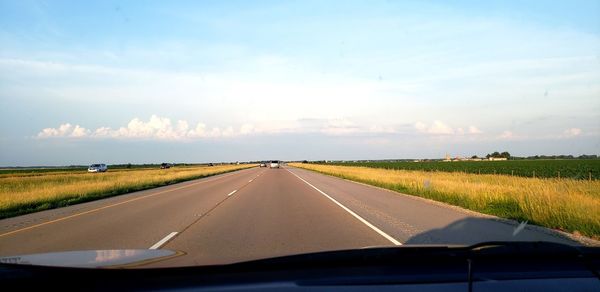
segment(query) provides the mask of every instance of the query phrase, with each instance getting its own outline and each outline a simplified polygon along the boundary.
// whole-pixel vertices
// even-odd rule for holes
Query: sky
[[[567,154],[600,154],[600,1],[28,1],[0,1],[0,166],[62,165],[104,163],[216,162],[278,159],[285,160],[340,160],[468,156],[507,151],[516,156]]]

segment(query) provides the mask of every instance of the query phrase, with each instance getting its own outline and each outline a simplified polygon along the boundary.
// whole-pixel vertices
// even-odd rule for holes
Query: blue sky
[[[519,155],[552,154],[600,154],[600,1],[299,1],[193,1],[172,3],[165,1],[0,1],[0,165],[53,165],[105,163],[194,162],[276,159],[361,159],[442,157],[446,155],[483,155],[497,150]]]

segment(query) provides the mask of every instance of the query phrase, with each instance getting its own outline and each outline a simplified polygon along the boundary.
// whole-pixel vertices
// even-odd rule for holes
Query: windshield
[[[0,1],[0,257],[55,252],[98,251],[98,259],[125,257],[132,250],[172,250],[175,256],[145,266],[211,265],[323,251],[416,245],[468,245],[491,241],[548,241],[574,245],[600,245],[600,4],[596,1],[167,1]]]

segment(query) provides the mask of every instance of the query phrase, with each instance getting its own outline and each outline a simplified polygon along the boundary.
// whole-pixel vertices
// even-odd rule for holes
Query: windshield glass
[[[599,245],[600,233],[600,5],[598,1],[148,1],[0,1],[0,257],[63,251],[98,251],[98,259],[123,256],[136,249],[176,251],[176,256],[147,265],[181,266],[219,264],[297,254],[381,246],[401,248],[408,245],[469,245],[490,241],[549,241],[573,245]]]

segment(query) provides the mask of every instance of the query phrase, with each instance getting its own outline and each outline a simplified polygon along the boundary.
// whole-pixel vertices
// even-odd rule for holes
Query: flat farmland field
[[[337,162],[332,164],[344,166],[359,166],[375,168],[402,170],[437,171],[450,172],[460,172],[476,174],[493,174],[510,175],[524,177],[549,178],[592,179],[600,179],[600,159],[574,159],[570,160],[519,160],[497,161],[463,161],[449,162],[439,161],[417,162]]]
[[[168,169],[149,168],[113,169],[103,173],[87,173],[85,169],[73,169],[69,168],[59,169],[25,170],[0,173],[0,218],[5,218],[99,199],[117,195],[171,184],[247,168],[255,166],[248,164],[235,165],[176,167]]]

